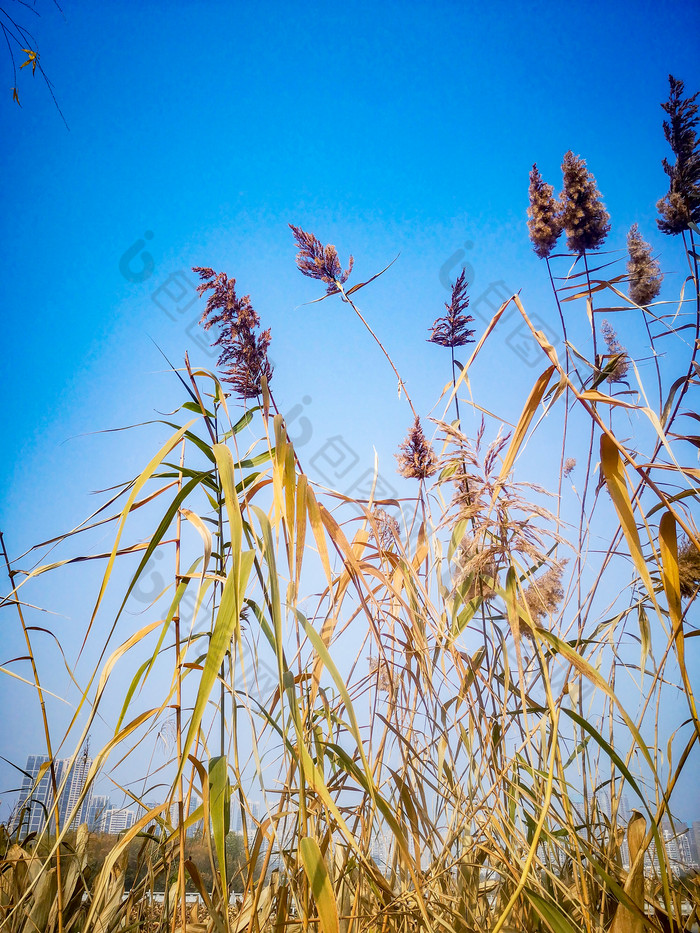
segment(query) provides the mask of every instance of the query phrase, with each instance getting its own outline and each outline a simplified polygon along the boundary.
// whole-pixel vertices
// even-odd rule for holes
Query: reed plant
[[[445,933],[690,931],[700,924],[698,877],[679,872],[660,826],[670,820],[673,789],[697,757],[700,726],[686,644],[698,633],[692,610],[700,585],[696,411],[699,347],[697,117],[681,83],[672,78],[667,136],[677,161],[666,165],[671,191],[660,207],[662,231],[680,235],[688,271],[678,300],[659,299],[660,269],[636,226],[629,235],[629,261],[601,252],[611,223],[586,162],[567,152],[560,198],[533,168],[529,228],[536,254],[545,260],[562,337],[561,351],[535,326],[518,294],[507,299],[480,334],[468,328],[468,284],[462,274],[429,340],[451,350],[451,372],[433,419],[416,412],[395,363],[355,302],[370,281],[351,286],[334,247],[293,226],[299,270],[327,287],[324,296],[358,315],[391,365],[407,403],[408,434],[398,453],[399,470],[415,490],[403,500],[355,499],[322,490],[309,479],[276,403],[268,351],[272,336],[228,275],[199,267],[205,327],[214,329],[221,354],[217,371],[177,368],[184,400],[178,413],[159,423],[168,435],[139,474],[115,490],[96,514],[61,538],[70,556],[25,570],[5,552],[11,585],[2,607],[23,629],[56,794],[56,739],[46,704],[45,673],[34,663],[37,628],[27,622],[33,580],[81,560],[79,537],[96,527],[115,529],[83,637],[97,663],[84,679],[68,731],[77,758],[88,736],[105,720],[111,735],[94,754],[83,795],[116,762],[142,761],[143,748],[167,728],[175,734],[169,760],[159,769],[160,797],[124,786],[140,817],[93,863],[88,829],[54,817],[40,835],[28,835],[21,812],[0,838],[0,916],[7,931],[208,930],[343,933]],[[465,391],[486,347],[503,338],[503,319],[514,307],[542,361],[528,394],[499,415]],[[158,553],[171,578],[136,617],[134,596]],[[554,448],[560,458],[558,488],[549,491],[528,478],[526,465]],[[231,855],[232,813],[242,814],[241,852]],[[571,340],[573,319],[589,322],[585,344]],[[646,341],[647,366],[626,348]],[[202,823],[196,854],[187,830]],[[625,820],[620,808],[629,797],[634,812]],[[553,252],[563,231],[569,252]],[[642,380],[651,369],[654,391]]]

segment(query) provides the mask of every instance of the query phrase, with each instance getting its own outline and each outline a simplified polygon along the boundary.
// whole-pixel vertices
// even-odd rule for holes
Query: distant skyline
[[[385,359],[337,298],[308,305],[324,291],[297,271],[289,223],[299,224],[356,261],[352,282],[364,281],[399,256],[387,273],[359,294],[361,307],[392,354],[422,416],[442,416],[443,405],[433,407],[450,375],[443,349],[427,343],[429,326],[444,310],[450,283],[461,266],[469,269],[471,311],[482,329],[492,302],[516,291],[545,330],[556,323],[546,270],[532,252],[525,227],[529,170],[536,161],[546,179],[560,189],[562,156],[569,148],[586,159],[611,214],[610,258],[624,260],[625,232],[637,221],[665,270],[664,296],[677,298],[684,276],[679,242],[657,232],[655,204],[668,187],[660,161],[669,154],[661,126],[670,72],[685,81],[688,94],[700,90],[700,60],[692,36],[700,35],[700,5],[671,1],[467,5],[451,0],[329,4],[120,2],[98,5],[67,1],[61,9],[41,1],[31,19],[46,72],[70,130],[66,129],[42,81],[25,67],[18,79],[21,107],[11,99],[12,68],[2,56],[0,181],[4,210],[0,238],[5,265],[0,291],[3,314],[3,414],[0,524],[13,562],[33,545],[73,527],[103,501],[91,492],[123,482],[146,462],[159,431],[96,433],[159,418],[182,403],[180,388],[155,344],[179,367],[187,350],[195,366],[214,366],[214,356],[198,323],[202,308],[191,267],[205,264],[234,276],[272,332],[275,393],[311,479],[352,495],[366,489],[377,457],[383,488],[402,495],[408,487],[395,470],[394,454],[412,419]],[[541,360],[512,319],[489,345],[472,380],[474,395],[509,417],[536,377]],[[54,625],[69,664],[77,658],[96,568],[38,580],[34,594],[33,623]],[[9,710],[0,739],[0,755],[19,764],[42,745],[40,713],[32,689],[2,674],[0,701]],[[57,735],[68,720],[76,695],[54,641],[36,636]],[[674,810],[691,820],[700,817],[697,783],[687,773],[674,793]],[[7,819],[18,787],[17,772],[0,760],[1,819]],[[547,449],[523,464],[555,489],[558,460]],[[23,656],[21,634],[13,619],[3,626],[2,661]],[[697,679],[697,646],[687,649]],[[641,347],[643,374],[652,365]]]
[[[39,780],[40,768],[49,761],[45,755],[29,755],[25,768],[25,776],[10,819],[10,830],[14,830],[20,817],[26,834],[42,832],[53,807],[50,772],[47,768]],[[91,787],[71,824],[74,829],[84,822],[92,832],[116,835],[133,826],[138,816],[136,806],[114,807],[109,796],[94,794]],[[667,815],[662,819],[660,829],[672,871],[680,872],[698,868],[700,848],[700,820],[689,825],[684,822],[682,814],[675,814],[673,826]],[[93,760],[82,754],[69,772],[70,760],[57,760],[56,765],[56,780],[59,787],[65,780],[65,789],[59,798],[59,822],[63,825],[72,811],[85,785],[85,778]],[[391,832],[378,828],[371,847],[372,858],[381,866],[387,866],[392,837]],[[628,795],[622,795],[616,817],[617,823],[624,828],[632,813]],[[234,797],[231,807],[230,831],[241,834],[242,830],[242,812]],[[600,808],[607,818],[611,818],[610,798],[605,791],[594,795]],[[248,815],[258,822],[262,817],[261,800],[247,800]],[[623,868],[629,868],[629,848],[625,838],[619,847]],[[654,851],[646,857],[647,871],[658,870],[658,857]],[[173,827],[178,825],[179,804],[175,802],[170,806],[169,817]],[[190,794],[188,814],[193,814],[203,801],[195,794]],[[201,820],[188,828],[187,835],[194,836],[201,831],[203,824]],[[154,808],[156,803],[143,801],[142,808]]]

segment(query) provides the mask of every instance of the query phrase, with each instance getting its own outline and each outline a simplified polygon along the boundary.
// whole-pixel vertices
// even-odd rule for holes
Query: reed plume
[[[396,456],[399,464],[398,471],[402,476],[409,478],[426,479],[436,472],[438,460],[437,456],[425,436],[418,416],[416,416],[413,425],[410,429],[406,438],[400,445],[400,451]]]
[[[446,514],[446,525],[453,527],[460,521],[467,520],[470,530],[461,541],[459,561],[463,575],[488,571],[488,576],[495,577],[498,569],[516,563],[535,565],[547,563],[546,540],[561,541],[552,528],[555,518],[551,511],[525,497],[526,489],[545,495],[545,489],[533,484],[515,482],[510,475],[501,475],[501,456],[511,436],[499,434],[483,451],[484,420],[474,441],[453,426],[444,422],[437,422],[446,442],[446,452],[441,461],[444,478],[454,486],[450,512]]]
[[[561,205],[554,195],[554,186],[545,183],[535,163],[530,173],[528,220],[528,227],[530,238],[535,252],[540,258],[548,259],[562,231]]]
[[[630,363],[628,355],[625,349],[619,342],[617,334],[612,326],[607,320],[603,320],[601,327],[602,335],[608,349],[608,357],[616,360],[613,367],[606,380],[611,384],[622,381],[628,373]]]
[[[652,255],[650,246],[642,237],[636,223],[631,227],[627,237],[627,242],[629,257],[627,264],[627,271],[629,278],[629,295],[631,300],[641,307],[647,307],[659,294],[663,278],[658,261]]]
[[[351,273],[355,260],[350,256],[347,269],[343,271],[335,246],[331,244],[324,246],[314,234],[305,231],[293,224],[289,224],[299,249],[296,259],[297,268],[306,276],[323,281],[327,286],[327,294],[331,295],[340,291],[338,285],[344,285]]]
[[[216,273],[210,267],[194,267],[193,271],[199,275],[202,283],[196,288],[200,296],[211,290],[201,321],[205,330],[219,326],[219,335],[212,345],[220,347],[221,352],[216,364],[224,370],[224,381],[230,384],[242,399],[256,398],[260,394],[263,375],[269,383],[272,376],[273,368],[267,356],[271,338],[270,328],[255,334],[261,320],[251,305],[249,295],[238,298],[235,289],[236,280],[228,278],[226,273]]]
[[[347,269],[343,271],[334,245],[324,246],[314,234],[305,231],[293,224],[289,224],[299,249],[296,258],[297,267],[304,275],[322,281],[327,285],[326,296],[340,294],[342,300],[350,305],[381,350],[397,377],[399,394],[403,391],[413,414],[418,416],[407,389],[389,353],[368,322],[351,299],[350,295],[369,282],[365,282],[345,291],[344,286],[355,264],[351,255]],[[372,281],[383,273],[378,273],[368,281]]]
[[[686,538],[681,543],[678,549],[678,560],[681,597],[695,599],[700,589],[700,553],[691,541]]]
[[[549,616],[556,613],[564,596],[562,581],[563,571],[566,560],[553,565],[538,578],[533,580],[525,589],[523,595],[534,622],[539,623]]]
[[[469,299],[467,292],[466,270],[464,268],[453,285],[450,304],[445,303],[446,315],[434,321],[428,341],[451,349],[473,342],[474,330],[466,326],[474,320],[472,316],[465,313],[469,305]]]
[[[580,255],[586,251],[599,249],[610,230],[609,215],[602,201],[594,176],[588,170],[585,161],[570,150],[565,154],[562,166],[563,175],[562,208],[561,221],[567,236],[567,245],[569,250]]]
[[[664,135],[677,159],[672,166],[664,157],[662,164],[670,183],[668,193],[656,203],[660,216],[657,222],[659,229],[665,234],[676,235],[689,228],[690,222],[700,223],[700,141],[697,134],[698,117],[697,94],[684,99],[684,82],[669,75],[670,92],[668,101],[661,105],[670,118],[663,122]]]

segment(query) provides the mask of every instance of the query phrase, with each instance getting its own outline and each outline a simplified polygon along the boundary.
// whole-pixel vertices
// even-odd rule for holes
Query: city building
[[[86,748],[75,761],[64,793],[60,796],[59,819],[62,826],[66,823],[70,814],[75,813],[71,821],[74,828],[84,823],[88,823],[92,794],[91,786],[78,807],[78,802],[85,789],[89,771],[92,765],[92,761]],[[65,768],[69,767],[69,761],[65,760]]]
[[[101,831],[99,827],[104,816],[112,807],[110,797],[103,795],[93,795],[87,821],[89,830],[95,832]]]
[[[134,810],[125,808],[118,809],[118,808],[111,807],[104,812],[98,821],[96,831],[102,833],[115,835],[131,828],[136,821],[136,814]]]
[[[692,832],[690,835],[690,840],[691,852],[696,863],[700,864],[700,821],[694,821],[692,824]]]
[[[660,834],[663,841],[668,866],[673,874],[677,875],[693,869],[697,869],[697,863],[693,857],[691,849],[690,831],[687,825],[679,820],[670,821],[668,817],[664,817],[659,826]],[[655,870],[659,870],[658,855],[654,849],[651,859]]]
[[[12,825],[14,829],[21,823],[27,833],[40,833],[49,821],[51,831],[55,831],[55,803],[51,770],[48,756],[30,755],[27,760],[22,784],[12,818]],[[54,762],[55,781],[58,792],[58,816],[60,827],[64,826],[72,814],[71,825],[75,827],[89,820],[93,792],[89,787],[79,807],[78,802],[85,789],[86,779],[93,761],[85,750],[70,769],[70,759],[59,759]]]
[[[54,812],[54,801],[51,772],[49,767],[44,768],[41,778],[42,765],[47,765],[49,761],[48,757],[31,755],[27,759],[24,776],[12,819],[12,827],[16,828],[21,823],[27,833],[40,833]],[[57,761],[54,768],[57,787],[60,787],[63,771],[63,762]]]
[[[113,807],[110,797],[102,795],[94,795],[91,802],[91,806],[88,818],[88,827],[94,833],[117,834],[131,828],[136,821],[136,811],[125,807],[121,808]]]
[[[382,872],[386,873],[389,868],[389,862],[393,837],[391,833],[379,829],[375,833],[372,840],[370,853],[372,859]]]
[[[247,800],[248,811],[246,814],[248,833],[252,833],[256,826],[251,822],[251,817],[255,822],[260,822],[261,804],[259,800]],[[231,802],[231,809],[232,813],[231,826],[232,831],[242,833],[242,812],[237,798],[233,798]]]
[[[618,830],[622,830],[622,837],[620,840],[620,859],[623,868],[629,869],[630,863],[629,849],[626,828],[632,814],[628,799],[626,795],[622,795],[617,802],[616,821],[616,826]],[[601,813],[604,814],[608,821],[612,821],[612,802],[609,788],[596,795],[596,803]]]
[[[171,804],[169,811],[170,819],[173,827],[179,826],[179,803],[176,801]],[[188,811],[188,818],[201,805],[202,801],[195,793],[190,794],[190,801]],[[203,829],[203,820],[199,820],[187,829],[187,836],[191,838],[195,837]]]

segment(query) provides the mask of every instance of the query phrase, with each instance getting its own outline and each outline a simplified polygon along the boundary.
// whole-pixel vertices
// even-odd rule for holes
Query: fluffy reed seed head
[[[271,339],[270,329],[255,333],[261,321],[251,305],[249,295],[238,298],[235,288],[236,280],[228,278],[226,273],[217,273],[209,267],[194,267],[193,271],[199,275],[201,282],[197,289],[200,296],[211,291],[200,322],[206,330],[218,325],[219,335],[212,345],[220,347],[221,352],[216,364],[224,370],[224,381],[232,385],[237,395],[244,399],[256,398],[261,392],[263,375],[269,383],[273,370],[267,355]]]
[[[473,341],[474,330],[466,326],[475,319],[465,313],[469,305],[469,299],[467,292],[466,269],[463,268],[452,289],[451,300],[449,304],[445,303],[447,314],[440,318],[436,319],[432,326],[429,341],[445,347],[453,348],[464,345]]]
[[[561,199],[562,206],[561,221],[567,236],[567,248],[578,254],[601,247],[610,229],[609,215],[602,201],[594,176],[588,170],[585,161],[570,150],[565,154],[562,165],[563,177],[563,187]]]
[[[376,678],[376,688],[379,693],[391,693],[392,689],[392,680],[387,662],[383,658],[369,656],[369,668],[368,673],[371,678]]]
[[[535,253],[541,258],[548,259],[562,231],[561,205],[554,195],[554,186],[545,183],[536,165],[534,163],[530,173],[528,220],[528,228],[530,237]]]
[[[658,229],[669,235],[676,235],[688,229],[690,222],[700,223],[700,140],[697,133],[698,119],[697,93],[691,97],[684,98],[684,83],[669,74],[670,93],[668,101],[661,105],[670,118],[663,122],[664,135],[677,159],[673,165],[663,158],[663,167],[670,181],[669,192],[656,203],[660,216],[657,220]]]
[[[417,415],[414,422],[405,439],[400,446],[400,451],[396,456],[398,463],[398,473],[407,478],[425,479],[431,476],[436,472],[438,461],[437,456],[425,436]]]
[[[566,478],[569,478],[576,466],[576,459],[572,457],[568,457],[565,461],[563,467],[563,476]]]
[[[678,559],[681,596],[685,598],[695,598],[700,590],[700,552],[689,539],[685,538],[681,542],[678,551]]]
[[[380,550],[387,550],[396,543],[400,536],[400,529],[397,521],[381,507],[375,506],[371,513],[373,522],[372,529],[377,545]]]
[[[612,358],[619,357],[615,363],[614,368],[608,376],[607,380],[610,384],[622,381],[627,374],[630,366],[628,354],[625,349],[618,341],[617,334],[612,326],[607,320],[602,320],[601,332],[608,349],[608,355]]]
[[[462,540],[454,555],[455,571],[453,580],[455,588],[464,585],[469,579],[469,584],[463,591],[463,598],[465,602],[479,598],[486,602],[490,602],[495,596],[494,586],[498,581],[499,566],[493,554],[488,550],[483,550],[481,542],[467,533]]]
[[[314,234],[305,232],[299,227],[289,224],[299,249],[296,258],[296,263],[300,271],[306,276],[323,281],[327,286],[327,295],[335,294],[340,290],[338,285],[344,285],[348,279],[354,264],[353,256],[349,258],[348,268],[343,271],[335,246],[330,244],[324,247]]]
[[[554,564],[538,578],[533,580],[524,590],[523,595],[534,623],[539,623],[549,616],[553,615],[557,612],[564,597],[562,582],[563,571],[566,561],[562,561]]]
[[[563,541],[555,531],[556,519],[552,512],[524,495],[527,489],[539,494],[546,494],[544,489],[533,484],[514,481],[511,475],[501,476],[501,456],[509,441],[509,435],[499,435],[482,451],[485,424],[483,420],[474,441],[452,425],[444,422],[437,423],[446,441],[446,452],[440,463],[446,481],[455,487],[450,509],[444,522],[451,528],[460,520],[467,520],[468,533],[463,538],[457,556],[458,582],[472,575],[474,595],[488,596],[492,581],[498,578],[499,569],[513,565],[537,565],[547,563],[548,541]]]
[[[630,229],[627,236],[627,242],[629,257],[627,264],[627,271],[629,278],[629,295],[632,301],[641,307],[647,307],[659,294],[663,278],[658,261],[652,255],[650,246],[642,237],[636,222]]]

